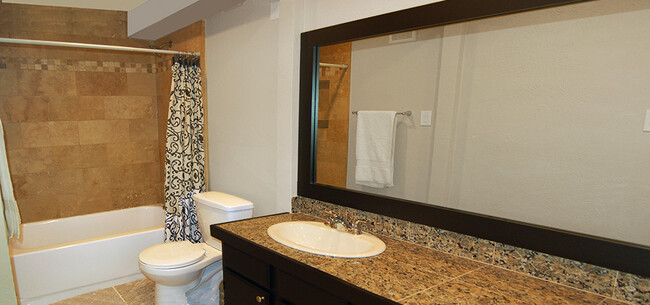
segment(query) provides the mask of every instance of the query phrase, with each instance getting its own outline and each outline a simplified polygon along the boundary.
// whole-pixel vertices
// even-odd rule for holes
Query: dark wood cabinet
[[[340,279],[251,242],[213,225],[211,232],[213,236],[221,240],[223,244],[224,282],[225,305],[256,305],[260,304],[277,305],[350,305],[359,304],[392,305],[397,303],[345,282]]]
[[[224,273],[224,285],[228,285],[225,291],[229,291],[225,296],[225,304],[251,305],[261,305],[259,304],[269,305],[271,298],[269,292],[253,284],[248,280],[225,268]]]

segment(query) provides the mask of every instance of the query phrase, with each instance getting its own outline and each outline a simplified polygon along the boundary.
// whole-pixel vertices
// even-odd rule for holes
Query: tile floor
[[[53,303],[53,305],[138,305],[153,305],[155,301],[154,284],[151,280],[146,279],[142,279],[131,282],[111,287],[90,292]]]

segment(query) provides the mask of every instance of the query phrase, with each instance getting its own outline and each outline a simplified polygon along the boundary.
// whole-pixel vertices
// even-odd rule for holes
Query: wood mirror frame
[[[318,47],[378,36],[521,12],[588,1],[587,0],[448,0],[306,32],[301,34],[299,132],[298,195],[306,197],[430,226],[588,263],[643,276],[650,277],[650,247],[511,220],[406,200],[366,193],[315,183],[315,169],[317,106],[313,101],[317,78]]]

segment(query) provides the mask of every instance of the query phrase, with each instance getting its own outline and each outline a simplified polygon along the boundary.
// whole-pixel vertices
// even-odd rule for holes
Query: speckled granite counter
[[[380,235],[375,235],[386,243],[387,248],[385,252],[375,257],[356,259],[335,258],[311,254],[292,249],[276,242],[267,235],[266,229],[276,223],[300,220],[321,220],[314,217],[302,214],[282,214],[217,225],[222,229],[248,240],[258,245],[332,275],[352,284],[402,304],[414,305],[435,304],[592,304],[606,305],[629,304],[620,301],[532,277],[504,269]]]

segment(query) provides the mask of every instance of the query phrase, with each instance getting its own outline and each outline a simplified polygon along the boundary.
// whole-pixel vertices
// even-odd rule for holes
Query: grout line
[[[113,288],[113,289],[118,295],[123,302],[128,305],[128,304],[125,300],[121,295],[117,289],[116,290],[115,286],[110,287]]]
[[[410,295],[404,297],[396,301],[400,302],[415,295],[432,289],[444,284],[448,283],[457,279],[464,276],[479,270],[486,268],[488,266],[484,266],[480,267],[462,274],[452,278],[450,278],[430,287],[427,288],[416,292]]]
[[[614,299],[616,299],[615,296],[616,290],[619,286],[618,285],[618,279],[620,275],[620,272],[618,271],[617,270],[612,284],[613,290],[612,288],[612,293],[610,297]]]

